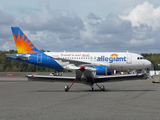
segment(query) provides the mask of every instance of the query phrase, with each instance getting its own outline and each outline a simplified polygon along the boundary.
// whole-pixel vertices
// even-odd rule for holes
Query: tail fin
[[[13,34],[13,35],[17,49],[18,53],[36,53],[40,52],[31,42],[26,36],[20,29],[19,27],[11,27]]]

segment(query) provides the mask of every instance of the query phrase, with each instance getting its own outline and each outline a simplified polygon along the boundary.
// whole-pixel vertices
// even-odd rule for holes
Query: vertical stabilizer
[[[32,43],[20,29],[19,27],[11,27],[13,34],[13,35],[17,49],[18,53],[39,53],[40,52]]]

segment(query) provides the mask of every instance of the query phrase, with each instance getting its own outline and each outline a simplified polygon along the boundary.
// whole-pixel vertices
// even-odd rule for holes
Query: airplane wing
[[[97,76],[93,79],[98,83],[105,82],[110,82],[123,81],[136,80],[145,79],[149,78],[147,76],[147,74],[139,73],[141,74],[132,74],[118,75],[103,76]]]
[[[103,63],[99,62],[98,63],[93,61],[80,61],[80,59],[75,59],[77,60],[73,59],[65,59],[57,57],[54,57],[52,58],[58,62],[59,60],[63,62],[69,62],[71,64],[75,64],[73,65],[78,66],[84,64],[92,64],[90,63],[97,65],[103,65]]]
[[[102,76],[95,76],[94,80],[98,83],[107,82],[114,82],[119,81],[134,80],[147,79],[147,75],[145,74],[128,74],[126,75],[118,75]],[[28,81],[39,81],[52,82],[56,81],[57,82],[72,82],[74,81],[76,77],[61,76],[57,76],[41,75],[27,75],[28,79]],[[81,83],[82,82],[78,80],[75,82],[77,82]],[[91,81],[90,79],[89,81]]]
[[[28,79],[28,81],[37,81],[50,82],[56,82],[54,81],[59,82],[73,82],[75,78],[75,77],[61,76],[56,76],[42,75],[26,75],[26,76]]]
[[[30,58],[27,56],[19,56],[10,54],[6,54],[8,58],[9,57],[17,59],[28,60]]]
[[[63,62],[69,62],[71,64],[75,64],[73,65],[78,66],[82,64],[91,64],[91,62],[82,61],[70,59],[69,59],[55,58],[55,57],[52,59],[57,60],[57,63],[59,59],[60,60]]]

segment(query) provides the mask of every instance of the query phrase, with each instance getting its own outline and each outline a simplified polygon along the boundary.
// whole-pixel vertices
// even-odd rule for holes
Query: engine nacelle
[[[112,71],[111,70],[107,70],[107,66],[101,65],[97,65],[93,67],[97,68],[96,69],[96,75],[107,75],[105,74],[111,75],[112,73]]]

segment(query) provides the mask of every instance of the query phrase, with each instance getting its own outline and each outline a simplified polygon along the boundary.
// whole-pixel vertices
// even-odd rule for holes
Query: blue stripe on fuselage
[[[45,55],[47,54],[41,53],[30,53],[20,54],[16,53],[11,55],[22,56],[27,56],[30,58],[28,60],[24,60],[17,58],[16,59],[11,57],[7,57],[9,58],[23,62],[29,63],[37,66],[45,67],[55,69],[61,70],[64,68],[58,64],[52,57]]]

